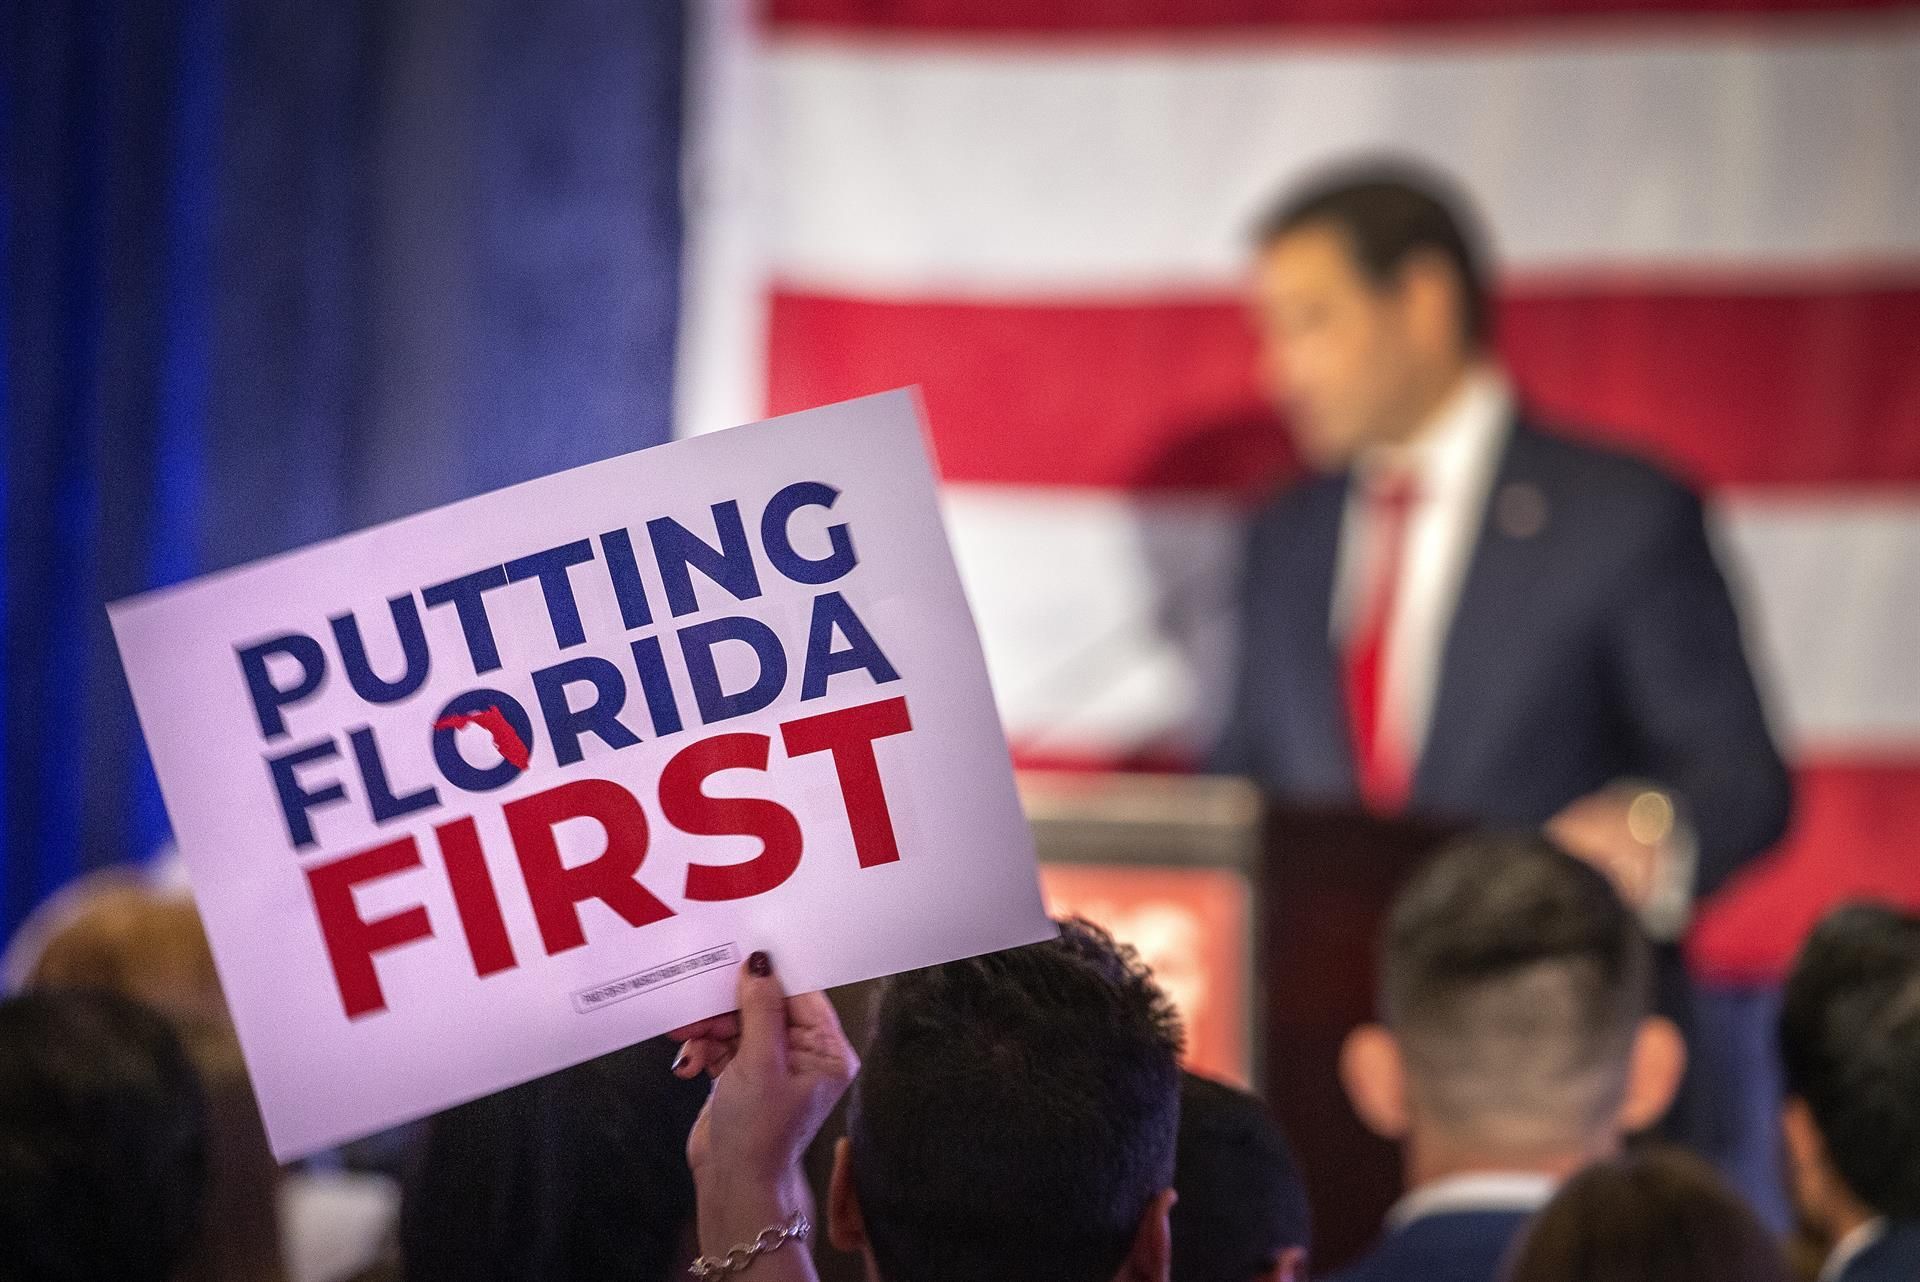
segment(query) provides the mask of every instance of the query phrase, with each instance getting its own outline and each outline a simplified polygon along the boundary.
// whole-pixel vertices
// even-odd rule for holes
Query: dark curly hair
[[[1178,1114],[1181,1028],[1169,1002],[1135,954],[1092,923],[1070,918],[1053,940],[896,976],[882,993],[849,1119],[854,1181],[865,1227],[881,1275],[890,1282],[1022,1282],[1106,1282],[1119,1270],[1151,1199],[1172,1184]]]

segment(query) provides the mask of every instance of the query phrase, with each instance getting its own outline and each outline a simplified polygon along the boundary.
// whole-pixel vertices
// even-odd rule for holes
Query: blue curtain
[[[7,288],[0,328],[0,645],[0,764],[7,806],[0,832],[0,934],[77,871],[145,856],[166,836],[166,822],[106,624],[106,601],[668,437],[681,232],[679,183],[684,17],[679,4],[609,0],[343,0],[14,0],[4,24],[4,81],[0,83],[0,256]]]

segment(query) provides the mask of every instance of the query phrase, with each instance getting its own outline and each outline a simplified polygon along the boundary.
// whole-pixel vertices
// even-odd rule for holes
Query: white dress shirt
[[[1363,603],[1358,599],[1373,576],[1367,572],[1381,551],[1369,545],[1367,479],[1386,469],[1413,477],[1419,496],[1408,517],[1397,592],[1388,624],[1380,697],[1381,734],[1386,741],[1402,746],[1409,764],[1416,767],[1428,733],[1444,647],[1466,570],[1484,520],[1488,491],[1511,428],[1515,402],[1507,382],[1495,369],[1483,366],[1473,369],[1438,413],[1405,444],[1368,450],[1356,463],[1354,484],[1349,488],[1338,552],[1330,634],[1339,652]]]
[[[1419,495],[1407,521],[1399,580],[1388,625],[1379,704],[1380,736],[1401,748],[1415,773],[1428,739],[1443,657],[1464,579],[1485,522],[1492,485],[1512,429],[1516,403],[1510,384],[1495,367],[1475,366],[1439,410],[1406,443],[1369,449],[1356,460],[1339,542],[1330,633],[1337,653],[1356,621],[1379,549],[1370,546],[1368,480],[1385,472],[1412,477]],[[1697,850],[1685,815],[1674,815],[1667,839],[1657,846],[1651,897],[1641,910],[1642,922],[1655,939],[1672,940],[1683,934],[1691,915],[1691,888]],[[1645,786],[1620,780],[1624,788]]]
[[[1558,1186],[1558,1181],[1547,1175],[1529,1172],[1483,1172],[1445,1177],[1407,1193],[1389,1210],[1384,1223],[1391,1230],[1398,1230],[1425,1216],[1448,1213],[1509,1211],[1533,1214],[1550,1201]]]

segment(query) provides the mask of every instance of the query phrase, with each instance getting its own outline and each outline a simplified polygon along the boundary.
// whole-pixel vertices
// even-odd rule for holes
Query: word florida
[[[393,597],[385,603],[400,657],[398,672],[375,672],[361,621],[351,610],[327,618],[332,653],[319,637],[296,630],[235,648],[261,735],[272,746],[264,761],[294,849],[317,845],[314,812],[347,801],[339,769],[322,765],[350,751],[370,818],[380,825],[441,805],[440,781],[469,794],[506,787],[542,757],[563,768],[581,762],[586,735],[617,751],[640,743],[643,723],[657,740],[682,732],[690,714],[703,726],[755,713],[772,705],[789,687],[788,643],[768,624],[745,614],[708,618],[669,630],[656,617],[660,605],[671,620],[700,613],[696,574],[740,602],[763,596],[762,563],[787,582],[818,589],[848,576],[859,562],[846,524],[823,524],[840,492],[821,482],[802,481],[777,490],[759,511],[757,549],[737,500],[711,504],[712,542],[669,516],[646,521],[644,543],[626,528],[554,546]],[[417,733],[429,735],[439,781],[393,780],[372,725],[314,738],[295,737],[288,718],[339,673],[366,705],[396,705],[421,690],[438,660],[429,645],[422,610],[450,609],[464,641],[465,658],[477,678],[503,668],[494,623],[503,606],[521,617],[542,607],[559,655],[589,642],[578,596],[584,590],[609,595],[625,631],[620,663],[596,653],[566,658],[528,672],[526,681],[471,686],[419,719]],[[830,590],[813,594],[799,651],[799,700],[822,699],[835,675],[862,670],[876,686],[899,680],[894,667],[843,594]],[[457,729],[470,723],[489,730],[499,759],[478,764],[468,758]],[[683,671],[693,704],[685,707],[668,672],[670,662]],[[637,543],[647,552],[662,601],[643,577]],[[717,653],[730,644],[737,652],[726,682]],[[626,707],[635,686],[645,715]]]

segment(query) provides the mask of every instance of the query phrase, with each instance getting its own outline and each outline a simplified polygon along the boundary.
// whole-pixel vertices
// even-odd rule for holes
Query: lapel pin
[[[1494,512],[1497,528],[1507,537],[1519,540],[1529,539],[1539,534],[1546,526],[1548,515],[1548,508],[1545,496],[1537,486],[1526,482],[1510,482],[1502,487],[1496,495]]]

